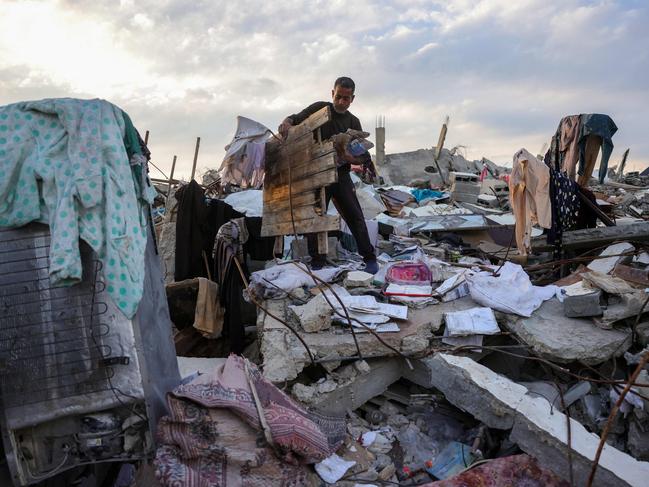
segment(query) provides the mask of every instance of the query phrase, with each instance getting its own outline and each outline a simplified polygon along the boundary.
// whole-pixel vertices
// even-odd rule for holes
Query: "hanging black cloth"
[[[176,192],[175,196],[179,203],[177,212],[176,231],[175,269],[174,278],[176,282],[197,277],[208,277],[203,255],[204,250],[208,259],[208,264],[211,265],[211,251],[216,231],[209,223],[209,212],[205,200],[204,191],[196,181],[191,181],[190,183],[182,187]]]

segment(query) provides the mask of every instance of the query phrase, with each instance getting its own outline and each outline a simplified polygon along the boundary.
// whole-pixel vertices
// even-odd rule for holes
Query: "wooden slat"
[[[300,124],[289,129],[287,140],[289,142],[292,140],[300,137],[307,133],[311,133],[319,127],[323,125],[331,119],[329,106],[326,106],[321,109],[310,116]]]
[[[268,225],[273,225],[281,223],[291,222],[291,212],[287,210],[281,212],[264,214],[263,218],[265,221],[264,223]],[[316,213],[314,206],[306,206],[308,207],[294,208],[293,211],[293,220],[302,220],[319,217],[320,215]]]
[[[312,206],[316,203],[315,190],[309,191],[298,194],[293,194],[292,199],[293,207],[295,208],[305,206]],[[264,214],[288,210],[290,206],[288,197],[268,202],[264,202]]]
[[[337,230],[340,228],[339,219],[339,215],[326,215],[316,219],[298,220],[295,222],[296,228],[298,234],[313,233],[323,232]],[[261,236],[265,236],[288,235],[293,234],[293,227],[291,222],[287,222],[271,226],[262,225]]]
[[[294,173],[292,170],[290,175],[286,173],[278,175],[274,178],[273,183],[265,186],[269,189],[272,194],[275,188],[284,186],[289,184],[289,182],[294,184],[300,181],[313,178],[325,172],[335,172],[335,169],[331,165],[323,164],[317,164],[313,163],[312,167],[305,166]],[[329,185],[329,182],[325,183]],[[295,190],[293,194],[296,194]]]
[[[293,182],[292,189],[292,194],[295,195],[308,191],[322,187],[337,181],[337,172],[334,168],[325,172],[315,175],[311,178],[295,182]],[[270,193],[268,198],[264,200],[269,202],[279,200],[288,199],[289,189],[288,184],[269,188],[264,188],[264,192],[268,191]]]

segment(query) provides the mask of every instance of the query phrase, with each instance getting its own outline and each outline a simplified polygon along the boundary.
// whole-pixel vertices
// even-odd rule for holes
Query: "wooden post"
[[[438,160],[441,154],[441,150],[442,150],[447,132],[447,125],[449,121],[449,117],[447,116],[442,126],[439,137],[434,156],[434,162],[442,180],[443,184],[448,184],[448,183],[439,165]]]
[[[322,254],[326,256],[328,253],[328,232],[325,231],[317,233],[317,250],[318,254]],[[325,187],[321,187],[319,196],[321,208],[322,208],[322,215],[325,215],[327,211],[326,196],[326,191]]]
[[[147,130],[145,134],[144,142],[146,146],[147,144],[148,146],[149,134],[149,130]]]
[[[624,153],[621,161],[618,167],[618,173],[616,178],[617,182],[623,182],[624,178],[624,171],[630,148],[627,148]]]
[[[172,166],[169,181],[168,183],[167,198],[165,202],[165,211],[166,213],[169,203],[169,201],[171,197],[171,190],[172,184],[175,168],[177,157],[178,156],[174,155],[172,163]]]
[[[194,180],[195,173],[197,162],[198,155],[200,144],[200,137],[197,137],[194,156],[192,169],[191,176],[190,180]]]

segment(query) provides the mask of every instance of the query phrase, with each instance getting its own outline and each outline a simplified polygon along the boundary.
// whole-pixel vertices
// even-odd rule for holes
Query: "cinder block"
[[[491,208],[497,208],[499,205],[499,201],[497,197],[493,195],[485,194],[480,194],[478,197],[478,203],[479,205]]]
[[[474,183],[454,182],[451,187],[451,191],[454,192],[464,193],[471,194],[476,194],[476,195],[480,194],[481,188],[480,183]]]
[[[564,315],[571,318],[601,316],[603,311],[600,305],[601,291],[597,290],[592,293],[578,296],[566,296],[564,299]]]
[[[456,182],[473,183],[480,184],[479,180],[479,176],[471,173],[455,172],[450,172],[449,177],[449,182],[452,184]]]
[[[477,204],[478,200],[478,194],[472,194],[457,192],[453,192],[452,194],[452,198],[454,201],[471,203],[473,204]]]

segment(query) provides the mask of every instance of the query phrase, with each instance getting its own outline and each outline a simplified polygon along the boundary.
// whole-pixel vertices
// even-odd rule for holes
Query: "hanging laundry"
[[[547,166],[525,149],[521,149],[513,156],[513,166],[509,181],[510,199],[515,218],[516,225],[515,230],[516,243],[520,254],[525,256],[531,249],[531,235],[532,225],[536,223],[543,228],[550,228],[552,224],[552,216],[549,191],[549,170]]]
[[[550,168],[550,194],[552,213],[552,224],[547,236],[547,242],[555,245],[554,255],[556,259],[561,255],[562,236],[564,231],[569,231],[575,229],[578,220],[581,207],[581,203],[578,194],[578,186],[576,182],[561,172]]]
[[[238,354],[242,352],[244,347],[244,329],[241,317],[240,300],[243,290],[243,283],[235,258],[240,263],[244,274],[248,274],[244,252],[244,245],[248,239],[249,235],[244,218],[236,218],[222,225],[217,232],[213,249],[213,256],[215,268],[215,279],[219,287],[219,298],[225,309],[224,328],[230,340],[231,351]]]
[[[579,144],[579,169],[578,174],[588,180],[592,174],[599,148],[595,143],[600,142],[602,152],[599,171],[599,178],[600,184],[603,184],[607,172],[608,162],[614,146],[612,140],[613,135],[617,132],[618,128],[610,116],[603,114],[580,114],[580,121]],[[591,136],[598,136],[602,141],[593,140]],[[588,141],[590,140],[591,147],[588,151]]]
[[[575,179],[577,164],[579,157],[579,148],[578,143],[580,127],[580,115],[572,115],[563,118],[560,122],[559,127],[555,136],[557,148],[559,155],[559,165],[562,171],[566,173],[571,179]]]
[[[33,221],[49,224],[51,234],[49,275],[53,285],[71,285],[82,281],[82,267],[78,239],[84,240],[98,254],[107,291],[120,310],[129,318],[134,315],[143,293],[144,261],[150,205],[154,193],[143,166],[147,160],[138,160],[131,166],[124,142],[126,121],[123,110],[103,100],[47,99],[39,101],[23,102],[0,107],[0,227],[18,227]]]
[[[237,116],[237,128],[234,138],[225,148],[226,154],[219,170],[222,185],[229,184],[236,185],[241,187],[258,189],[263,185],[265,156],[265,145],[273,133],[266,126],[245,117]]]
[[[205,337],[213,339],[220,337],[223,329],[225,309],[220,304],[218,285],[214,282],[204,278],[198,278],[199,286],[196,303],[193,327],[202,333]]]
[[[176,229],[175,271],[174,278],[176,282],[197,277],[207,277],[207,270],[204,255],[210,256],[216,229],[210,228],[208,208],[205,202],[204,190],[193,180],[188,184],[176,190],[175,196],[179,203],[177,212]]]

